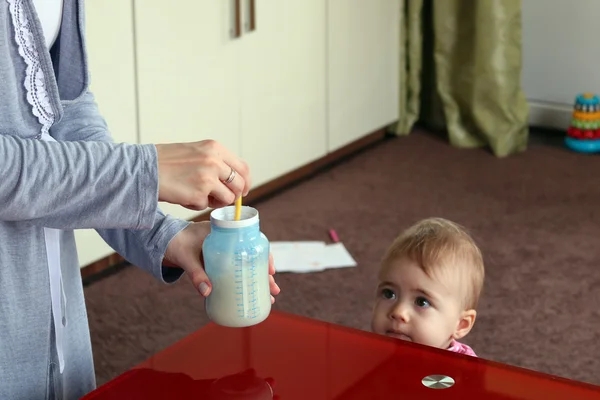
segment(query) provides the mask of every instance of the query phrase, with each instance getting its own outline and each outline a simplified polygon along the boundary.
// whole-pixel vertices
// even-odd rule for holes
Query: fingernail
[[[199,290],[202,295],[206,297],[207,296],[210,289],[207,283],[206,282],[202,282],[199,286]]]

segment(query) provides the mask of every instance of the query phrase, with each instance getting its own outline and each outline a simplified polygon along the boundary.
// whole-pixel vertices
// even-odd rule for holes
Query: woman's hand
[[[158,157],[159,201],[177,204],[193,210],[203,210],[208,207],[217,208],[232,204],[236,198],[249,192],[251,183],[248,167],[245,162],[231,153],[216,141],[212,140],[207,140],[198,142],[169,144],[156,144]]]
[[[203,242],[210,232],[210,222],[204,221],[190,224],[172,239],[166,250],[163,265],[168,266],[180,267],[185,271],[192,281],[195,288],[205,297],[209,295],[212,287],[203,265],[202,250]],[[280,289],[274,279],[275,269],[272,254],[269,254],[269,274],[271,298],[272,304],[275,300],[274,296],[280,293]]]

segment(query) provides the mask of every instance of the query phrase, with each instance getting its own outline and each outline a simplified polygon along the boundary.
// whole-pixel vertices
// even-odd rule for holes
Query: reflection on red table
[[[100,387],[85,398],[90,400],[121,399],[210,399],[209,392],[215,380],[223,377],[253,379],[241,373],[252,368],[260,379],[272,378],[273,391],[281,400],[420,399],[489,399],[600,400],[600,387],[560,378],[481,359],[423,346],[285,313],[273,311],[267,320],[257,326],[246,328],[227,328],[210,324],[156,355],[127,373]],[[263,399],[264,391],[258,390],[255,398]]]

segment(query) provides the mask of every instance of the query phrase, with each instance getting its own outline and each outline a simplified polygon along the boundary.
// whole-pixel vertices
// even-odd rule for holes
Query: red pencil
[[[340,241],[338,236],[335,230],[334,229],[330,229],[329,232],[329,234],[334,243],[338,243]]]

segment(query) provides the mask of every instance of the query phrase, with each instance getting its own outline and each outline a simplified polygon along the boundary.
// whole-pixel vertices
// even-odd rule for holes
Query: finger
[[[224,162],[220,169],[219,178],[235,195],[235,199],[236,198],[242,195],[244,191],[245,187],[245,180],[244,176],[233,167]]]
[[[206,200],[201,194],[197,195],[197,198],[190,198],[192,197],[190,192],[185,190],[178,190],[174,189],[171,193],[175,199],[163,199],[163,201],[173,204],[177,204],[189,209],[199,211],[204,210],[208,206],[208,202]]]
[[[269,259],[268,264],[269,273],[270,275],[274,275],[276,272],[274,263],[274,259],[271,252],[270,254],[269,252]]]
[[[217,203],[227,205],[234,203],[236,196],[229,188],[229,187],[224,184],[220,182],[212,189],[208,199],[209,203],[211,198]]]
[[[238,175],[239,174],[243,179],[244,186],[243,195],[246,196],[250,190],[251,184],[251,180],[249,168],[245,161],[229,152],[228,150],[221,146],[219,150],[224,162],[228,165],[235,169]]]
[[[205,209],[206,207],[197,206],[191,205],[183,205],[183,207],[184,207],[191,210],[197,211],[201,211]]]
[[[280,288],[275,281],[273,276],[269,276],[269,280],[270,292],[272,295],[276,295],[280,293],[281,289]]]
[[[207,297],[210,293],[212,289],[211,283],[203,268],[201,263],[199,259],[187,263],[181,266],[184,269],[191,280],[195,288],[199,291],[202,296]]]
[[[217,199],[212,196],[209,196],[208,199],[208,206],[214,209],[215,208],[219,208],[231,205],[231,203],[229,202],[224,202]]]
[[[271,304],[274,304],[275,300],[274,296],[272,295],[270,296],[271,300]]]

